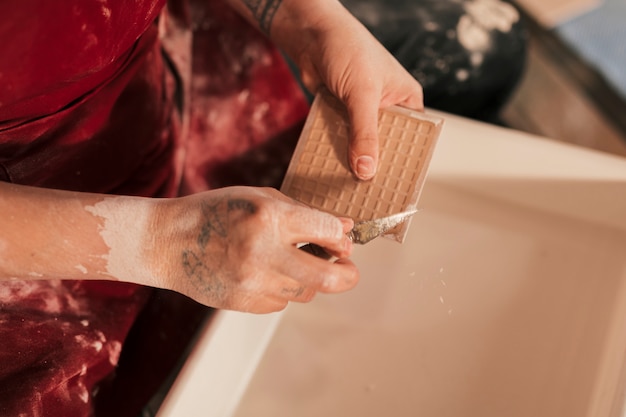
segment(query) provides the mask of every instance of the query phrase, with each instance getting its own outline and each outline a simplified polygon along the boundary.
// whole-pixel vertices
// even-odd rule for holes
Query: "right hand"
[[[154,274],[162,278],[161,286],[185,294],[199,302],[212,307],[258,313],[264,313],[282,310],[290,301],[309,302],[318,292],[331,293],[346,291],[355,286],[359,278],[357,267],[348,258],[352,249],[352,242],[345,236],[353,224],[351,220],[338,218],[295,202],[272,188],[230,187],[170,200],[158,200],[157,213],[150,227],[155,252],[150,256]],[[331,262],[317,258],[297,248],[297,243],[310,242],[321,246],[338,260]]]

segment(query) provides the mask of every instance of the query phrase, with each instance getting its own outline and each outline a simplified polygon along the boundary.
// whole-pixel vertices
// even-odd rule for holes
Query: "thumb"
[[[346,97],[345,102],[348,112],[351,127],[348,153],[348,157],[351,168],[356,177],[362,180],[369,180],[375,175],[378,164],[379,151],[378,128],[378,115],[380,99],[380,94],[369,92],[361,91]]]

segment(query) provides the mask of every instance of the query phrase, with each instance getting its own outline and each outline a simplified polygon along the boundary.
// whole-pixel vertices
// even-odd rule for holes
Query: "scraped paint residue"
[[[143,253],[148,222],[152,215],[152,205],[142,199],[135,199],[131,202],[128,197],[112,197],[106,198],[92,206],[84,207],[88,212],[103,219],[103,223],[100,229],[100,235],[109,249],[109,253],[105,255],[106,263],[106,272],[112,277],[122,280],[132,280],[136,282],[152,282],[152,277],[144,261]]]

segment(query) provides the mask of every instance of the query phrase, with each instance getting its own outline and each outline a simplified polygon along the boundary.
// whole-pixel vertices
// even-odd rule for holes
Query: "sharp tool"
[[[381,218],[370,220],[357,222],[347,234],[351,241],[358,244],[365,244],[397,226],[407,220],[419,210],[412,209],[406,211]],[[320,246],[312,243],[308,243],[299,248],[318,257],[326,259],[330,259],[330,255]]]
[[[419,210],[413,209],[385,217],[366,221],[357,222],[348,234],[349,237],[354,243],[363,244],[367,243],[407,220]]]

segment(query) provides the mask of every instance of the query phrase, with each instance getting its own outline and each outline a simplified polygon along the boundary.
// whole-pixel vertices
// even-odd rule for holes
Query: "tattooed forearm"
[[[245,5],[250,9],[254,17],[258,22],[260,27],[264,32],[269,34],[271,25],[275,14],[282,2],[282,0],[242,0]]]

